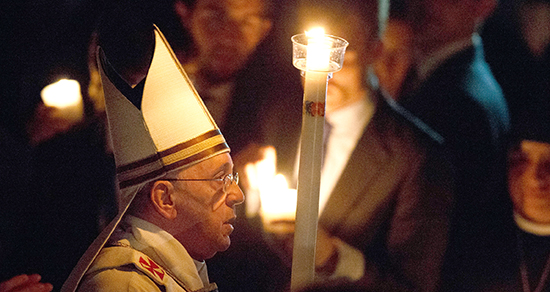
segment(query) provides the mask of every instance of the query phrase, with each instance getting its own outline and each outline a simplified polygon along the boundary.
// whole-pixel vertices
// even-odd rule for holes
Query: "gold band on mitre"
[[[122,189],[149,181],[162,175],[172,170],[184,167],[188,167],[205,159],[229,149],[228,145],[219,130],[213,130],[204,134],[189,141],[180,144],[149,157],[143,159],[123,166],[117,167],[117,175],[119,182],[119,187]]]

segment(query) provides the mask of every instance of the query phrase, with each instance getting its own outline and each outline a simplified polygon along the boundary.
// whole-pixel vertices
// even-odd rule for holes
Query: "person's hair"
[[[150,203],[150,194],[155,181],[151,181],[153,182],[146,183],[143,187],[138,190],[136,195],[134,199],[130,205],[127,212],[128,214],[136,216],[143,213],[146,210]]]
[[[129,208],[128,213],[134,215],[138,214],[142,212],[149,206],[150,202],[150,194],[152,190],[153,186],[156,181],[163,180],[163,178],[176,178],[181,171],[186,168],[179,168],[167,172],[166,174],[159,178],[145,184],[138,190],[136,195],[132,203]]]

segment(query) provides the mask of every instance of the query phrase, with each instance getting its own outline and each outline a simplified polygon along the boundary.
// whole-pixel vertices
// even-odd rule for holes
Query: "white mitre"
[[[126,97],[110,78],[122,80],[101,53],[98,54],[99,66],[105,97],[106,111],[117,170],[117,178],[120,192],[119,213],[90,246],[64,284],[61,291],[75,291],[84,274],[121,220],[138,191],[149,182],[159,179],[169,171],[185,168],[222,153],[230,151],[221,133],[160,30],[154,26],[155,48],[151,64],[144,82],[143,94],[136,98],[134,93]]]

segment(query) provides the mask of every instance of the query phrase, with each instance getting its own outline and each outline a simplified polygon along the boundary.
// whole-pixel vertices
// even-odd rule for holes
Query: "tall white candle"
[[[292,37],[293,45],[293,63],[295,67],[305,72],[304,94],[300,156],[296,218],[295,227],[292,266],[291,290],[296,291],[305,285],[313,281],[315,276],[315,246],[317,238],[317,227],[319,204],[319,197],[323,139],[324,117],[328,75],[341,69],[343,63],[344,55],[348,42],[343,39],[333,36],[325,35],[323,30],[308,31],[305,35],[296,35]]]
[[[324,31],[318,31],[314,33],[305,33],[308,37],[304,91],[300,156],[298,183],[298,191],[292,266],[291,291],[297,290],[314,279],[315,273],[315,247],[317,235],[317,227],[319,204],[319,197],[322,153],[325,104],[329,64],[330,48],[325,39]]]

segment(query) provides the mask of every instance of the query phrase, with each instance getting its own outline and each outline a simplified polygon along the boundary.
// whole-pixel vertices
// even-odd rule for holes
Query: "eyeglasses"
[[[226,175],[221,178],[209,179],[175,179],[169,178],[163,180],[172,181],[219,181],[223,182],[223,193],[227,193],[228,190],[232,183],[238,184],[239,180],[239,174],[235,172],[235,173]]]

